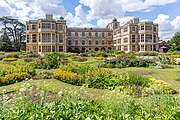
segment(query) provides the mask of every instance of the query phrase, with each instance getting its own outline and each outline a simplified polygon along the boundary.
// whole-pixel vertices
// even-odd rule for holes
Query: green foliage
[[[34,68],[39,69],[55,69],[59,67],[62,55],[60,53],[54,52],[50,52],[52,53],[49,53],[45,55],[45,59],[42,58],[42,57],[34,61],[32,64],[34,67]]]
[[[10,52],[12,53],[7,53],[6,56],[6,58],[19,58],[20,56],[20,52]]]
[[[180,51],[180,32],[176,32],[172,39],[169,41],[168,42],[168,46],[171,52],[173,52]]]
[[[62,55],[61,54],[56,52],[51,52],[53,53],[48,53],[46,56],[46,63],[48,67],[48,69],[53,69],[51,68],[55,69],[59,67],[60,59],[60,58]]]
[[[28,65],[23,65],[17,64],[13,65],[14,64],[10,65],[3,65],[0,69],[0,86],[3,85],[13,84],[13,83],[21,81],[27,79],[25,78],[29,78],[35,75],[35,69],[32,67]]]
[[[9,38],[9,37],[5,31],[2,36],[1,34],[0,41],[0,50],[3,51],[11,51],[12,47],[11,49],[12,45],[11,47],[11,42]]]
[[[100,69],[97,68],[93,66],[87,65],[75,65],[71,64],[69,65],[61,65],[59,69],[55,71],[54,76],[54,78],[63,81],[63,82],[75,85],[84,85],[90,88],[106,89],[113,90],[115,89],[123,92],[126,94],[142,96],[147,96],[150,94],[174,94],[177,92],[170,85],[164,82],[156,80],[146,77],[140,75],[132,74],[127,74],[119,75],[112,72],[108,70],[100,68]],[[162,86],[158,88],[155,87],[158,86]]]
[[[42,119],[46,120],[53,119],[63,119],[83,120],[87,119],[97,120],[101,119],[106,120],[111,119],[115,119],[119,120],[124,119],[132,120],[147,119],[175,119],[173,120],[179,119],[179,109],[180,103],[179,99],[173,97],[168,95],[162,96],[155,95],[144,98],[135,98],[123,95],[116,92],[115,91],[106,93],[100,102],[100,100],[93,100],[87,97],[88,95],[83,88],[78,89],[80,90],[65,89],[59,92],[58,95],[48,93],[52,96],[48,96],[47,97],[47,92],[41,91],[35,91],[31,84],[28,83],[23,85],[23,86],[20,90],[19,94],[16,95],[14,99],[10,99],[8,96],[4,95],[4,100],[2,100],[0,107],[0,119]],[[57,99],[51,99],[55,97]]]
[[[157,52],[141,52],[137,55],[142,56],[158,56],[160,54]]]
[[[133,58],[133,56],[129,57],[125,55],[126,56],[122,55],[118,55],[120,56],[117,58],[112,59],[110,60],[106,60],[103,62],[99,63],[98,67],[103,68],[119,68],[134,67],[144,67],[155,66],[156,64],[155,60],[143,59],[145,60],[138,58]]]
[[[106,52],[102,51],[101,52],[97,52],[95,53],[95,57],[108,57],[108,54]]]
[[[7,85],[22,81],[28,78],[32,78],[30,77],[32,76],[27,73],[23,72],[19,73],[16,73],[8,74],[3,77],[0,77],[0,86]]]

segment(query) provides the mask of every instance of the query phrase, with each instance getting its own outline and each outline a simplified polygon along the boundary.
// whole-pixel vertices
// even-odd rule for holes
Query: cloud
[[[119,17],[123,15],[122,10],[122,6],[121,8],[122,3],[121,0],[82,0],[78,1],[81,2],[79,3],[85,6],[87,6],[91,9],[88,11],[87,18],[88,20],[99,19],[107,19],[115,17]]]
[[[154,6],[160,6],[175,2],[178,0],[131,0],[131,2],[128,1],[130,0],[122,0],[122,4],[123,8],[122,10],[126,12],[134,12],[141,11],[148,12],[152,10],[153,8],[154,10]]]
[[[0,8],[2,8],[7,11],[5,15],[1,10],[0,12],[0,16],[6,16],[4,15],[10,16],[14,16],[12,17],[18,18],[22,20],[26,21],[30,19],[36,19],[40,17],[45,17],[43,16],[47,13],[50,13],[56,15],[61,15],[65,16],[66,15],[66,11],[63,5],[62,4],[62,0],[29,0],[1,0]]]
[[[112,22],[113,19],[100,19],[98,20],[97,21],[97,26],[100,27],[105,27],[109,24],[108,23]],[[117,18],[117,19],[120,23],[120,25],[123,25],[127,22],[133,18],[134,17],[128,16],[120,18]]]
[[[140,11],[149,12],[154,9],[155,6],[160,6],[175,2],[178,0],[79,0],[79,3],[85,6],[89,7],[90,10],[88,12],[87,17],[88,20],[99,19],[109,19],[115,17],[123,17],[125,12],[135,12]]]
[[[180,31],[180,24],[179,26],[180,20],[180,16],[177,16],[174,20],[170,21],[170,19],[169,15],[161,14],[159,14],[155,20],[154,21],[154,22],[159,24],[159,34],[161,39],[166,40],[171,39],[171,37],[176,33],[174,32]]]
[[[82,8],[82,5],[78,5],[75,9],[75,13],[74,17],[73,14],[69,12],[68,12],[66,17],[65,18],[68,22],[69,20],[68,26],[71,27],[96,27],[90,23],[86,18],[86,16],[87,16],[85,12]]]

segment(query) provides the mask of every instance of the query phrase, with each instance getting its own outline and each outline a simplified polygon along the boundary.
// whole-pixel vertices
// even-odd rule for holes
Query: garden
[[[126,53],[118,51],[108,51],[94,52],[78,53],[60,53],[54,52],[43,55],[37,55],[30,52],[24,52],[10,53],[0,52],[0,113],[0,119],[78,119],[94,120],[105,119],[128,119],[132,120],[137,119],[180,119],[180,67],[179,54],[165,53],[167,54],[153,52],[135,53]]]

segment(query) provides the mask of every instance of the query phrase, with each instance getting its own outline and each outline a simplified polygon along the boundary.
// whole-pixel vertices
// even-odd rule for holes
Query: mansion
[[[135,51],[139,52],[150,51],[157,51],[159,38],[158,35],[158,24],[151,22],[141,22],[136,17],[125,24],[126,25],[120,26],[120,24],[115,17],[112,22],[108,24],[106,28],[83,28],[81,27],[75,28],[67,27],[66,20],[62,17],[58,20],[53,19],[53,15],[46,15],[46,18],[42,19],[35,20],[31,20],[26,23],[26,50],[31,51],[35,53],[41,54],[49,52],[82,52],[86,50],[93,50],[97,51],[104,50],[113,50],[111,49],[128,52]]]

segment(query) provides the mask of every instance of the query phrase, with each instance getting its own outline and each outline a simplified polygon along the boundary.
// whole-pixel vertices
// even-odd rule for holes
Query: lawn
[[[71,61],[73,62],[71,63],[80,64],[78,63],[82,64],[80,63],[84,64],[82,63],[87,64],[85,63],[89,64],[93,63],[97,63],[103,60],[96,60],[95,57],[86,57],[89,59],[87,61],[81,62],[72,60],[72,58],[71,57],[67,58]]]
[[[12,92],[19,91],[19,90],[24,84],[25,83],[29,82],[30,84],[34,85],[38,88],[42,90],[48,91],[49,92],[58,93],[63,90],[65,89],[74,90],[78,90],[82,88],[81,86],[76,86],[65,83],[54,79],[48,79],[50,80],[44,79],[40,79],[42,80],[33,80],[25,81],[9,85],[0,87],[0,94],[4,94]],[[96,89],[83,87],[87,93],[85,94],[88,94],[90,98],[99,98],[106,94],[109,90]]]
[[[174,68],[166,69],[160,69],[144,68],[137,68],[133,67],[120,69],[116,68],[114,69],[110,69],[117,73],[130,72],[132,72],[136,74],[141,74],[151,77],[156,78],[158,80],[162,80],[172,85],[176,90],[180,90],[180,66],[174,66]]]

